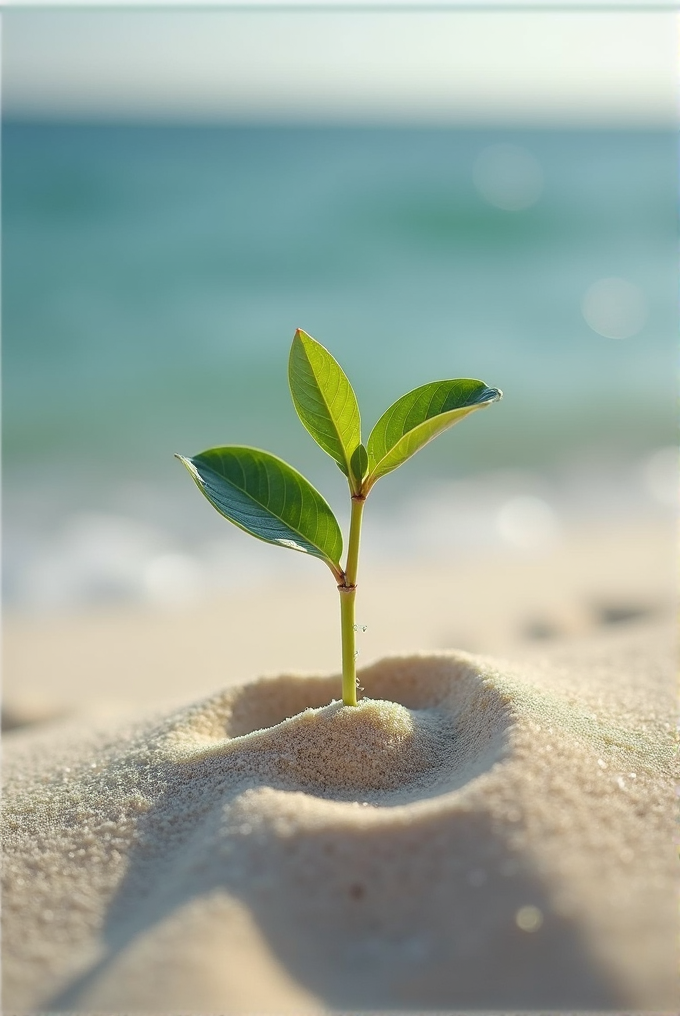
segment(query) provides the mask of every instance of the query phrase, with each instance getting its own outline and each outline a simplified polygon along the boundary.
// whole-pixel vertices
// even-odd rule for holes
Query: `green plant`
[[[307,430],[347,477],[351,498],[351,517],[345,567],[341,568],[342,537],[338,522],[323,496],[295,469],[267,451],[243,446],[214,447],[191,458],[176,455],[189,471],[200,491],[223,516],[256,538],[318,557],[329,567],[340,591],[342,647],[342,693],[344,705],[356,705],[355,603],[362,518],[365,501],[376,482],[402,464],[435,437],[471,413],[501,399],[502,392],[474,379],[439,380],[419,387],[401,397],[380,417],[365,445],[361,443],[359,406],[354,392],[341,367],[321,344],[299,329],[294,336],[289,359],[289,383],[295,409]]]

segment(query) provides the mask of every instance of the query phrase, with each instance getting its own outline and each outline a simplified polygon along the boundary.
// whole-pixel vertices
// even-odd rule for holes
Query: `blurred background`
[[[367,432],[388,404],[410,388],[437,378],[472,376],[505,390],[504,402],[448,433],[375,488],[363,543],[368,568],[407,562],[450,569],[484,555],[540,556],[584,528],[663,524],[674,510],[676,472],[676,112],[674,16],[669,13],[272,10],[9,10],[4,14],[2,167],[3,175],[5,602],[10,612],[50,613],[131,604],[181,606],[297,574],[317,579],[318,563],[253,541],[221,519],[199,495],[173,456],[227,443],[253,444],[275,452],[304,472],[345,519],[345,480],[297,421],[286,384],[287,355],[295,327],[302,327],[332,351],[356,387]]]

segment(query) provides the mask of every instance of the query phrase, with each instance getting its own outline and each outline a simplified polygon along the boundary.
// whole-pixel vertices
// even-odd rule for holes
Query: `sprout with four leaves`
[[[321,344],[298,328],[294,336],[289,361],[289,382],[295,409],[307,430],[347,477],[351,499],[351,517],[345,566],[341,565],[343,542],[338,522],[326,500],[299,472],[277,457],[263,450],[242,446],[215,447],[190,458],[178,455],[200,490],[217,511],[241,529],[262,540],[321,558],[331,571],[340,593],[342,644],[342,694],[344,705],[356,705],[355,605],[361,525],[365,501],[376,481],[402,464],[435,437],[475,411],[499,400],[503,392],[475,379],[442,380],[420,386],[397,400],[378,421],[364,446],[361,441],[360,416],[356,395],[341,367]]]

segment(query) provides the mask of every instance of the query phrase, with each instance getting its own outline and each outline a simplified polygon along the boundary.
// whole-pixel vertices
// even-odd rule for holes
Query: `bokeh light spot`
[[[520,929],[526,932],[534,932],[539,930],[543,923],[543,915],[538,907],[531,905],[525,905],[518,909],[515,916],[515,922]]]
[[[643,471],[645,486],[655,501],[665,505],[676,505],[678,501],[680,473],[679,466],[679,452],[676,446],[672,445],[659,448],[649,456],[644,463]]]
[[[533,496],[517,496],[507,501],[500,509],[496,518],[497,530],[505,542],[521,550],[541,549],[554,543],[559,534],[559,523],[555,512],[543,499]]]
[[[581,306],[584,318],[592,330],[605,337],[617,339],[629,338],[640,332],[646,322],[647,310],[645,297],[641,289],[629,281],[621,278],[613,277],[602,279],[591,285],[584,295]]]

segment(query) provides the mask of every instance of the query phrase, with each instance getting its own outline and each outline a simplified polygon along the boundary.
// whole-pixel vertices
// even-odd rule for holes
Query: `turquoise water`
[[[330,348],[353,380],[369,427],[389,402],[413,386],[439,377],[474,376],[505,390],[505,401],[426,449],[393,483],[394,496],[421,483],[510,469],[548,477],[578,461],[598,462],[600,471],[639,459],[675,439],[676,145],[671,133],[308,128],[121,126],[8,123],[3,129],[4,409],[5,488],[11,599],[25,564],[51,545],[83,511],[144,522],[180,550],[192,544],[196,524],[216,533],[221,520],[206,520],[171,455],[221,443],[262,444],[310,474],[331,498],[339,490],[333,470],[296,421],[287,390],[286,361],[293,330],[300,325]],[[538,167],[543,185],[530,206],[512,212],[496,206],[474,183],[480,156],[499,143],[519,147]],[[627,339],[605,338],[586,323],[581,303],[592,284],[613,276],[627,281],[643,301],[643,324]]]

